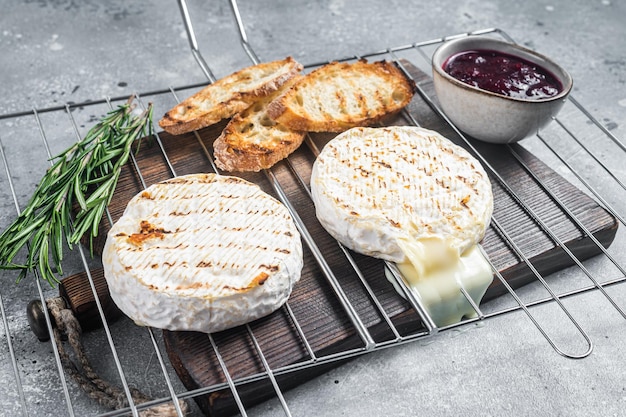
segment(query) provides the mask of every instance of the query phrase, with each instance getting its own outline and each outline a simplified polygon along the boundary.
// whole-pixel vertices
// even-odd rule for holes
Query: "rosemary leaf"
[[[45,235],[46,229],[45,224],[42,228],[38,229],[34,232],[34,236],[31,241],[31,249],[28,254],[27,263],[29,265],[35,265],[39,263],[39,259],[42,257],[42,253],[41,248],[46,237]],[[47,251],[45,255],[47,262]]]
[[[73,191],[76,198],[77,202],[82,210],[87,210],[85,198],[83,194],[83,190],[81,189],[81,185],[82,186],[80,177],[75,177],[73,181],[74,186],[74,190]]]
[[[0,236],[0,269],[20,271],[15,282],[19,282],[30,272],[38,268],[41,277],[54,287],[62,274],[63,248],[72,249],[72,245],[80,242],[85,234],[89,239],[91,251],[93,255],[93,239],[98,233],[98,228],[105,210],[113,195],[123,165],[127,162],[134,142],[152,133],[152,104],[140,117],[131,114],[134,107],[132,96],[128,102],[109,112],[80,140],[51,159],[52,164],[43,177],[30,200],[20,215]],[[28,252],[24,263],[13,262],[15,258],[24,246]]]
[[[13,243],[19,240],[23,240],[27,236],[31,235],[36,228],[40,227],[45,220],[45,218],[40,218],[35,222],[23,225],[28,227],[21,228],[22,225],[17,226],[15,231],[16,233],[12,236],[6,238],[8,243]]]
[[[53,215],[53,223],[60,226],[51,228],[51,251],[55,264],[60,266],[62,262],[63,258],[63,232],[64,230],[62,226],[61,215],[60,213],[55,211]]]
[[[39,269],[43,277],[44,276],[52,276],[56,278],[49,265],[48,258],[48,239],[43,238],[39,247],[39,251],[38,258]]]
[[[103,217],[106,206],[105,204],[101,204],[97,206],[96,207],[96,211],[94,212],[95,214],[93,217],[92,225],[91,236],[97,236],[99,223],[102,218]]]

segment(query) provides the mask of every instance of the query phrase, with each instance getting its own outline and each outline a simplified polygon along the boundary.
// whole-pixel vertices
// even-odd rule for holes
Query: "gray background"
[[[624,415],[626,407],[625,322],[600,294],[592,293],[565,300],[595,344],[592,356],[576,361],[559,356],[522,313],[514,313],[444,333],[435,337],[366,355],[286,394],[293,415],[345,416],[418,415],[517,416],[546,415],[563,416]],[[252,46],[263,61],[291,55],[305,64],[491,27],[503,29],[516,41],[549,56],[569,70],[575,81],[573,96],[619,139],[626,136],[626,2],[614,0],[442,1],[242,1],[239,5]],[[166,88],[206,81],[190,52],[178,7],[175,1],[43,1],[4,1],[0,13],[0,114]],[[18,291],[5,273],[1,286],[31,415],[58,415],[66,410],[58,389],[49,346],[33,339],[23,315],[25,303],[37,293],[31,283]],[[216,75],[221,76],[250,63],[239,44],[232,13],[227,1],[191,1],[189,5],[202,52]],[[21,411],[15,396],[5,334],[0,333],[0,371],[8,375],[0,380],[0,415],[13,416]],[[20,141],[11,135],[14,120],[0,120],[0,137],[5,141]],[[586,349],[575,330],[562,338],[572,351]],[[88,400],[72,389],[80,416],[94,412]],[[254,410],[254,415],[282,415],[278,404],[272,401]],[[2,227],[11,219],[12,202],[3,194]],[[17,164],[31,165],[28,147],[17,151]],[[537,314],[548,322],[553,321],[552,307],[537,309]],[[626,290],[622,284],[610,292],[619,301],[625,300]],[[97,339],[86,340],[88,350],[98,351]],[[531,141],[524,145],[542,156],[540,146]],[[568,279],[574,270],[553,276],[553,280]],[[145,382],[153,377],[148,366],[141,371]],[[616,242],[615,253],[622,253],[623,244]],[[129,325],[120,334],[135,330]],[[614,169],[623,172],[623,163]]]

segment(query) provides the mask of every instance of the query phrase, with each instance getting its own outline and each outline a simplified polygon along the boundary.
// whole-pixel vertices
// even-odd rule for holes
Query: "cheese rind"
[[[138,324],[171,330],[186,330],[210,333],[243,324],[271,313],[286,301],[299,278],[303,264],[300,236],[287,209],[257,186],[239,178],[209,174],[197,174],[179,177],[153,185],[131,199],[123,215],[108,232],[103,254],[104,271],[112,299],[121,310]]]

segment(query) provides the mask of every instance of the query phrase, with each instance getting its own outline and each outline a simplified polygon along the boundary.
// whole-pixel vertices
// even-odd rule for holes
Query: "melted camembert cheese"
[[[493,211],[493,193],[487,172],[470,153],[435,131],[409,126],[393,126],[384,128],[353,128],[337,136],[326,144],[314,163],[311,175],[311,193],[318,219],[326,231],[346,247],[359,253],[381,259],[397,266],[404,280],[391,279],[399,293],[417,300],[431,316],[436,326],[445,326],[475,315],[476,311],[465,296],[464,292],[478,305],[493,278],[490,265],[476,245],[483,239]],[[407,285],[412,292],[406,294]]]
[[[464,289],[478,306],[493,278],[491,266],[477,245],[473,246],[461,253],[453,246],[449,240],[436,236],[415,240],[399,239],[398,244],[406,255],[407,261],[395,265],[410,288],[418,297],[435,324],[440,327],[460,322],[464,318],[472,318],[477,316],[476,311],[460,289]]]

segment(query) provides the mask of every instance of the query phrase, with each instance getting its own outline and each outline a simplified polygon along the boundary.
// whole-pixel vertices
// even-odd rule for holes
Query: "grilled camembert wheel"
[[[109,231],[103,254],[104,273],[113,300],[124,313],[138,324],[171,330],[197,331],[211,333],[246,323],[269,314],[280,307],[288,298],[295,283],[299,280],[303,263],[300,236],[287,209],[278,201],[253,184],[235,177],[210,174],[197,174],[174,178],[151,186],[131,199],[123,215]]]
[[[477,247],[489,224],[493,209],[493,196],[490,182],[480,163],[467,152],[436,132],[416,127],[388,127],[384,128],[354,128],[339,135],[325,146],[314,164],[311,179],[311,189],[317,217],[324,228],[335,238],[347,247],[357,252],[396,263],[409,285],[416,290],[435,318],[437,324],[442,325],[457,321],[464,316],[471,316],[474,311],[459,289],[464,287],[478,303],[493,279],[491,268]]]

